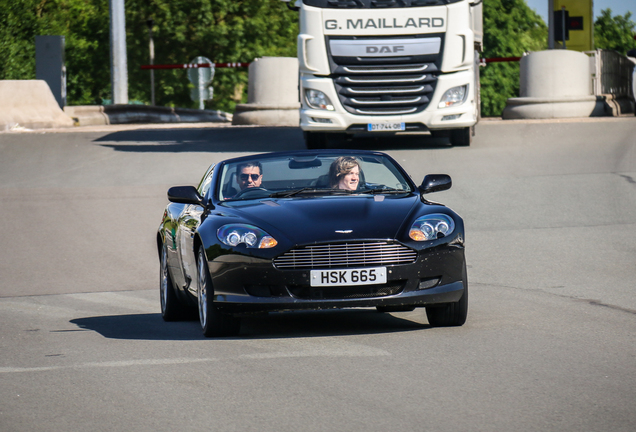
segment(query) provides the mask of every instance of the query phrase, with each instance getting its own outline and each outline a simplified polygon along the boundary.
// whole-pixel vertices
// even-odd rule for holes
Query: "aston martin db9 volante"
[[[197,186],[180,186],[169,188],[167,205],[157,235],[160,269],[161,314],[166,322],[183,319],[197,310],[204,336],[225,336],[239,334],[241,316],[252,313],[293,310],[374,307],[381,312],[410,311],[424,306],[430,326],[462,326],[466,321],[468,302],[467,279],[464,249],[464,224],[462,218],[446,206],[426,200],[427,194],[451,188],[451,177],[441,174],[427,175],[418,187],[394,159],[382,152],[339,150],[315,150],[261,154],[226,160],[209,168]]]

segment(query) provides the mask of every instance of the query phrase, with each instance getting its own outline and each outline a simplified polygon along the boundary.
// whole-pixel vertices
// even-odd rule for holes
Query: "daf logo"
[[[402,45],[386,46],[387,45],[383,46],[366,46],[366,53],[370,54],[381,53],[394,53],[403,52],[404,50],[404,46]]]

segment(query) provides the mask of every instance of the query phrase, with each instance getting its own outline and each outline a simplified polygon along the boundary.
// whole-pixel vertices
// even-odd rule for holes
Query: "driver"
[[[237,182],[241,190],[248,188],[260,187],[262,180],[262,167],[260,162],[256,161],[251,161],[249,162],[242,163],[237,166]]]
[[[355,157],[347,156],[343,156],[336,159],[330,166],[329,175],[330,187],[332,188],[348,190],[357,190],[359,184],[360,170],[360,166]]]

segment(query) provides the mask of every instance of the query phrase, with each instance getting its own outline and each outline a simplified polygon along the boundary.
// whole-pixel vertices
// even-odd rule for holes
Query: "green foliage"
[[[140,69],[141,65],[149,63],[149,40],[147,20],[154,19],[155,64],[184,64],[199,56],[205,56],[216,62],[251,62],[255,57],[270,56],[296,56],[297,15],[278,0],[185,0],[176,2],[169,0],[126,0],[127,51],[129,86],[129,99],[148,103],[150,99],[150,71]],[[0,0],[0,79],[35,79],[35,35],[65,35],[67,79],[67,101],[68,105],[99,104],[110,98],[109,0]],[[206,104],[207,108],[233,111],[235,105],[247,98],[247,69],[217,69],[213,83],[215,94],[214,100]],[[191,101],[186,70],[155,70],[156,104],[166,106],[197,107],[198,103]]]
[[[521,57],[525,52],[534,51],[539,51],[547,48],[547,27],[538,14],[528,7],[524,0],[484,0],[484,51],[481,57],[488,58],[511,57]],[[482,116],[500,116],[508,98],[519,96],[519,62],[508,62],[506,63],[489,63],[485,68],[481,68],[481,86]]]
[[[624,16],[619,15],[612,17],[612,12],[609,8],[601,11],[601,15],[596,20],[594,26],[594,39],[595,49],[613,50],[623,54],[632,49],[636,49],[636,40],[633,39],[636,32],[636,24],[631,18],[631,12],[628,11]]]
[[[254,58],[266,56],[296,56],[296,37],[298,33],[298,14],[287,9],[284,3],[278,0],[243,1],[231,0],[186,0],[178,2],[170,0],[129,0],[126,5],[127,11],[127,33],[129,84],[129,98],[148,101],[150,97],[150,71],[140,69],[141,65],[149,63],[148,33],[147,20],[154,19],[153,33],[155,46],[155,64],[181,64],[189,62],[198,56],[204,56],[215,62],[251,62]],[[235,104],[247,101],[247,69],[224,69],[218,68],[213,81],[214,99],[205,107],[233,112]],[[195,107],[199,105],[191,100],[186,70],[155,70],[156,104],[184,107]]]
[[[126,15],[129,100],[150,103],[150,72],[139,68],[149,62],[147,19],[154,20],[155,64],[184,64],[199,56],[207,57],[216,62],[250,62],[255,58],[265,56],[295,56],[298,15],[278,0],[126,0]],[[66,43],[67,100],[70,105],[97,104],[110,99],[109,0],[0,0],[0,79],[35,79],[35,56],[34,39],[36,35],[64,35]],[[484,0],[484,57],[521,56],[524,52],[545,49],[548,29],[538,15],[527,6],[524,0]],[[519,95],[518,63],[492,63],[481,69],[482,99],[482,115],[487,116],[500,116],[507,98]],[[247,101],[247,69],[217,69],[213,82],[215,95],[213,101],[206,103],[206,107],[232,112],[236,104]],[[163,106],[196,107],[197,103],[190,100],[190,86],[185,69],[155,70],[156,103]]]

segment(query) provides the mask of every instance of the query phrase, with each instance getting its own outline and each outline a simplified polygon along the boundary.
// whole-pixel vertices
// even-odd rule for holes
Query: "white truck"
[[[479,53],[483,49],[482,0],[297,0],[294,8],[300,11],[300,28],[297,48],[300,72],[300,125],[304,133],[307,149],[328,147],[329,137],[359,134],[375,136],[405,132],[429,132],[435,136],[447,136],[453,145],[465,146],[470,145],[479,116]]]

